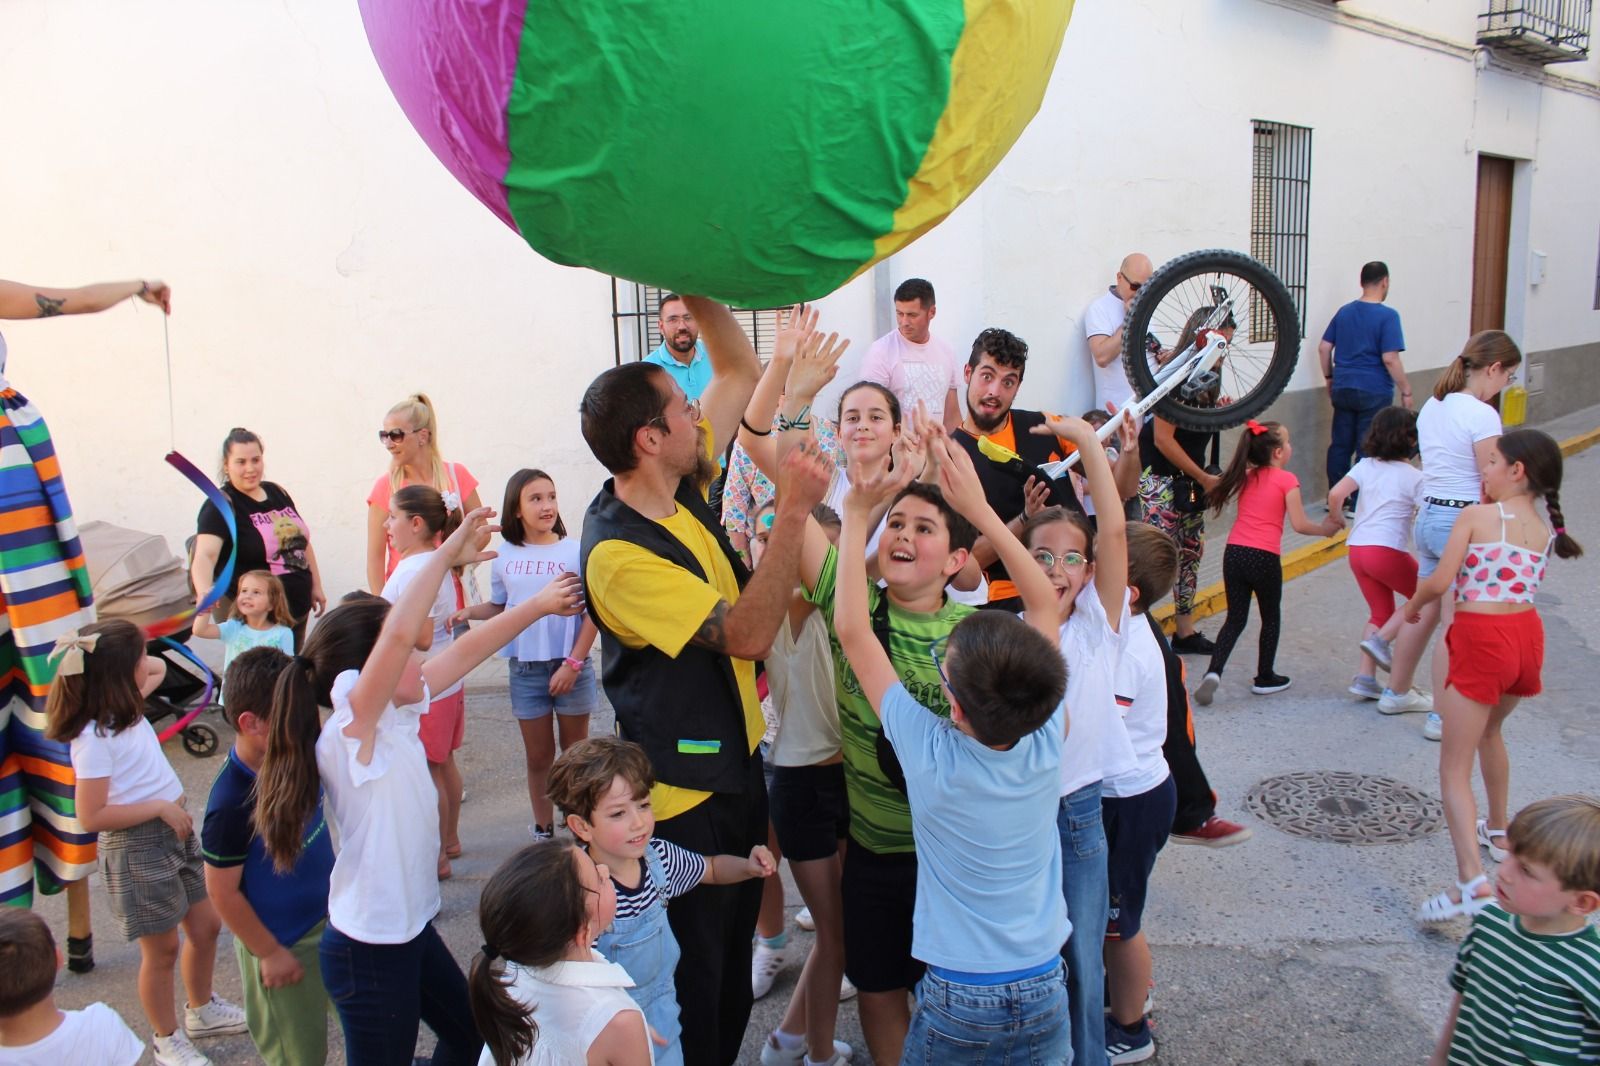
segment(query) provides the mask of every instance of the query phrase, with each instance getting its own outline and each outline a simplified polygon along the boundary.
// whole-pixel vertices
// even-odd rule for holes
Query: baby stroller
[[[98,617],[103,620],[122,619],[142,627],[180,612],[195,602],[184,563],[171,553],[163,537],[92,520],[79,528]],[[197,757],[213,756],[219,748],[219,735],[213,727],[198,720],[206,710],[218,710],[216,674],[186,645],[191,633],[187,627],[175,633],[149,642],[146,651],[166,663],[167,672],[160,686],[145,701],[145,716],[164,741],[177,732],[185,749]],[[171,717],[177,721],[162,731],[159,723]]]

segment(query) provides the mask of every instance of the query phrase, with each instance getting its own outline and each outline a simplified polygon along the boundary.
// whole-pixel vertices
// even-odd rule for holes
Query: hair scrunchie
[[[485,943],[480,946],[480,951],[483,955],[486,961],[493,961],[501,956],[497,948],[492,945]]]

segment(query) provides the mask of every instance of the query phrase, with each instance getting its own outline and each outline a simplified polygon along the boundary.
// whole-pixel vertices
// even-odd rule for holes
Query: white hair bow
[[[454,491],[446,491],[441,494],[442,501],[447,512],[461,510],[462,506],[460,494]]]
[[[99,640],[99,634],[91,634],[85,635],[76,630],[72,630],[58,638],[49,657],[50,661],[57,663],[56,674],[63,676],[80,675],[84,669],[84,654],[93,653]]]

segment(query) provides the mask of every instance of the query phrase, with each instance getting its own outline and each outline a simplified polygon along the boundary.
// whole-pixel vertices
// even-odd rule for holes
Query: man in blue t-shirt
[[[1405,348],[1399,313],[1384,305],[1391,285],[1388,268],[1381,260],[1365,263],[1360,273],[1361,297],[1342,306],[1331,319],[1319,345],[1319,358],[1334,409],[1326,465],[1329,488],[1338,483],[1362,454],[1361,446],[1375,413],[1391,404],[1397,386],[1403,406],[1412,408],[1412,392],[1399,355]]]
[[[248,1028],[263,1060],[271,1066],[306,1066],[326,1062],[326,1020],[329,1004],[318,961],[318,946],[325,923],[334,853],[320,799],[306,826],[301,854],[287,874],[276,871],[252,825],[255,781],[265,755],[274,686],[289,658],[277,648],[262,646],[240,653],[229,666],[224,683],[224,712],[237,729],[236,741],[212,786],[200,835],[207,892],[225,924],[234,935]]]
[[[712,379],[712,366],[704,345],[700,340],[698,325],[682,297],[673,292],[661,296],[658,306],[658,327],[664,341],[641,360],[660,366],[670,374],[690,400],[698,400]]]

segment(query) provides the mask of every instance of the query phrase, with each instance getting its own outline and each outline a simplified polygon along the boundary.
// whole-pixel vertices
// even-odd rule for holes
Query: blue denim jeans
[[[1066,982],[1060,964],[1048,973],[998,985],[965,984],[946,979],[931,968],[917,984],[917,1004],[903,1048],[901,1066],[959,1066],[963,1064],[1004,1063],[1013,1066],[1063,1066],[1073,1061]]]
[[[1345,388],[1334,388],[1331,395],[1333,410],[1326,464],[1329,490],[1345,476],[1354,463],[1354,459],[1362,457],[1361,445],[1377,412],[1393,402],[1393,391],[1377,393]]]
[[[477,1062],[483,1043],[474,1026],[465,977],[431,922],[411,941],[399,944],[369,944],[352,939],[328,924],[318,948],[324,984],[338,1012],[345,1043],[346,1062],[352,1066],[392,1066],[413,1061],[420,1021],[427,1023],[439,1039],[431,1061],[438,1066],[469,1066]]]
[[[1108,849],[1102,821],[1101,783],[1095,782],[1061,798],[1058,815],[1063,867],[1063,889],[1072,928],[1068,943],[1061,949],[1067,968],[1073,1057],[1082,1064],[1105,1063],[1103,944],[1109,913]]]
[[[633,918],[617,918],[597,942],[596,947],[607,960],[623,967],[636,984],[627,992],[640,1007],[648,1024],[666,1044],[653,1046],[655,1066],[683,1066],[684,1057],[681,1041],[681,1024],[675,984],[675,972],[682,954],[668,921],[666,901],[667,874],[654,848],[645,848],[645,876],[651,879],[660,894],[653,906]]]

